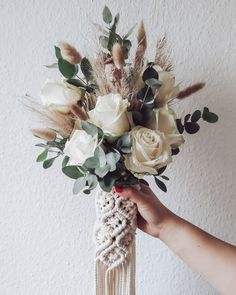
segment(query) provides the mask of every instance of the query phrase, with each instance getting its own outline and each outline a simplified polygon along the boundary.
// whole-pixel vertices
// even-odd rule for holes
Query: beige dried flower
[[[147,45],[146,31],[145,30],[143,21],[141,21],[138,31],[137,37],[138,45],[138,46],[142,46],[141,45],[144,47],[144,51],[146,49]]]
[[[115,43],[112,48],[112,53],[113,61],[116,67],[116,68],[121,69],[123,67],[124,63],[124,53],[122,48],[120,44],[119,43]]]
[[[178,99],[183,99],[202,89],[205,85],[205,82],[200,82],[195,84],[194,84],[180,91],[177,96]]]
[[[40,129],[32,129],[32,132],[34,136],[38,137],[47,141],[54,141],[56,138],[56,132],[50,129],[46,128],[42,128]]]
[[[85,111],[77,104],[73,104],[70,108],[71,113],[77,117],[82,120],[87,120],[88,118],[88,117]]]
[[[79,64],[81,60],[81,56],[79,52],[77,51],[75,47],[74,47],[68,43],[63,41],[59,42],[59,44],[61,51],[61,53],[64,59],[68,61],[69,63],[74,64]]]

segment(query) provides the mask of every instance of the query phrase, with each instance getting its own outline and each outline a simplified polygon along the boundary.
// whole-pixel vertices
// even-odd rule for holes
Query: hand
[[[174,215],[173,213],[162,204],[152,191],[147,184],[141,183],[139,185],[128,187],[120,187],[116,186],[115,189],[118,194],[123,198],[132,200],[137,206],[138,210],[138,214],[137,218],[138,228],[147,233],[155,237],[159,237],[162,228],[164,224],[170,217]]]

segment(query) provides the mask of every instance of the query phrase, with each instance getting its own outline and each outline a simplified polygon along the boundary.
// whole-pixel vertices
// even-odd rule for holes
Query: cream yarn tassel
[[[119,195],[114,192],[107,193],[103,191],[99,190],[96,196],[96,204],[97,218],[95,226],[96,259],[96,295],[135,295],[135,243],[136,221],[137,207],[132,201],[122,199]]]

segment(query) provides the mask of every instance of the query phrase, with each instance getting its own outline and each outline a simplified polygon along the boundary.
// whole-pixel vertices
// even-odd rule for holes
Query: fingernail
[[[119,186],[115,186],[115,190],[117,193],[121,193],[123,190],[123,188]]]

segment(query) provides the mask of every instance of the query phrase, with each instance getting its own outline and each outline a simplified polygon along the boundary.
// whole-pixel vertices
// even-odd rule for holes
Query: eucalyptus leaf
[[[167,176],[163,175],[161,175],[161,179],[162,177],[163,179],[168,181],[169,179]]]
[[[70,63],[66,60],[62,58],[61,57],[58,61],[58,67],[61,73],[65,78],[70,79],[74,77],[78,72],[78,65],[75,65]]]
[[[116,143],[116,145],[117,149],[122,151],[123,148],[131,148],[131,137],[130,133],[126,133],[124,134],[120,137],[119,138]]]
[[[73,189],[73,194],[77,194],[81,191],[83,190],[83,189],[86,185],[86,178],[84,177],[80,177],[82,178],[79,178],[75,181]]]
[[[157,170],[157,175],[160,175],[166,170],[167,166],[165,166]]]
[[[109,166],[111,165],[107,164],[104,166],[100,167],[96,167],[94,173],[95,171],[95,174],[99,176],[101,178],[102,178],[109,172],[111,167]]]
[[[187,114],[184,119],[184,122],[186,122],[190,119],[191,115],[192,114]]]
[[[85,167],[89,169],[94,169],[98,167],[99,167],[99,159],[95,157],[91,157],[89,158],[85,161],[84,166]]]
[[[193,122],[197,122],[201,117],[201,111],[200,110],[196,110],[192,115],[191,117],[191,121]]]
[[[186,122],[184,126],[185,126],[185,128],[186,132],[190,134],[194,134],[198,132],[200,128],[199,124],[198,123],[190,122]]]
[[[72,85],[79,87],[81,87],[86,88],[87,86],[88,85],[84,82],[78,79],[75,79],[71,78],[73,79],[68,79],[67,82]]]
[[[176,149],[172,149],[172,155],[177,155],[180,151],[180,149],[178,148],[174,148]]]
[[[206,107],[204,107],[203,114],[202,113],[202,118],[203,120],[208,122],[209,123],[214,123],[218,121],[218,117],[215,113],[208,111],[210,110]]]
[[[106,158],[105,153],[102,147],[100,146],[98,146],[95,151],[94,156],[99,159],[99,161],[100,167],[104,167],[106,164]]]
[[[142,78],[144,82],[149,79],[153,78],[158,80],[159,76],[157,71],[152,67],[148,67],[144,72]]]
[[[142,113],[137,111],[133,111],[132,114],[132,118],[136,126],[137,125],[142,125],[140,126],[144,125],[144,120],[143,115]]]
[[[167,188],[164,182],[163,182],[159,179],[156,177],[154,177],[155,181],[157,185],[163,192],[167,192]]]
[[[150,87],[156,89],[160,88],[161,87],[163,83],[159,80],[154,78],[150,78],[150,79],[145,80],[145,84],[146,84]]]
[[[96,175],[90,174],[89,173],[86,177],[86,183],[88,186],[89,190],[94,190],[92,189],[96,188],[98,182],[97,179]]]
[[[99,179],[99,184],[102,190],[104,190],[106,192],[110,192],[116,181],[117,180],[121,177],[120,176],[117,172],[109,172],[107,175],[102,178]]]
[[[58,63],[53,63],[49,65],[43,65],[47,68],[58,68]]]
[[[93,124],[87,121],[83,121],[82,119],[81,124],[81,128],[85,131],[92,136],[96,135],[98,132],[98,128]]]
[[[176,125],[179,132],[181,135],[184,131],[184,125],[182,124],[182,120],[180,119],[176,119]]]
[[[49,159],[44,161],[43,164],[43,168],[46,169],[50,168],[54,162],[57,157],[54,157]]]
[[[110,24],[112,21],[112,14],[110,10],[106,5],[103,10],[103,19],[106,24]]]
[[[62,172],[69,177],[73,179],[77,179],[84,176],[84,173],[83,172],[79,170],[77,166],[72,165],[70,166],[65,166],[62,168]]]
[[[92,66],[89,60],[85,57],[83,58],[82,59],[80,64],[81,70],[87,81],[93,80],[91,79],[93,78],[92,71]]]
[[[113,46],[116,42],[116,37],[115,28],[114,30],[110,30],[109,38],[108,41],[107,48],[110,52],[111,51]]]
[[[114,19],[114,25],[116,26],[118,23],[120,18],[120,14],[118,13],[117,13]]]
[[[119,160],[120,158],[120,154],[119,154],[115,152],[108,152],[110,153],[106,154],[106,158],[107,164],[111,165],[110,166],[110,171],[112,172],[116,170],[116,164]]]
[[[70,158],[67,156],[65,156],[62,162],[62,168],[64,168],[68,163]]]
[[[41,162],[45,160],[47,158],[48,154],[48,149],[46,149],[41,153],[39,154],[36,160],[37,162]]]
[[[61,59],[62,59],[61,49],[59,47],[55,46],[54,45],[55,50],[55,54],[58,60]]]

